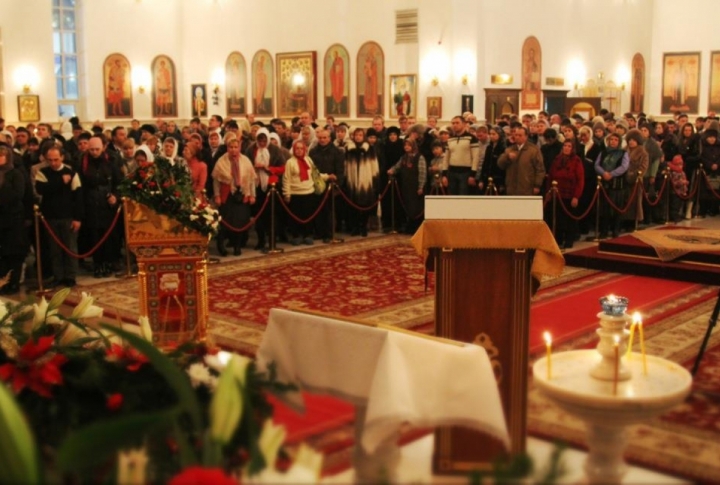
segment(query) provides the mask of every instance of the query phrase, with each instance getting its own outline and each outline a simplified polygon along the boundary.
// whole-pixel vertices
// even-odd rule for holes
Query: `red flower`
[[[181,195],[182,194],[178,191],[175,191],[174,193],[175,197],[179,198]]]
[[[108,396],[106,402],[106,407],[111,411],[115,411],[119,410],[122,406],[123,402],[123,395],[120,393],[115,393]]]
[[[26,386],[43,397],[52,397],[51,385],[59,385],[63,383],[63,377],[59,368],[68,360],[63,356],[49,351],[55,341],[53,336],[40,337],[36,343],[33,339],[28,340],[21,349],[15,363],[7,363],[0,366],[0,379],[11,383],[14,391],[18,395]]]
[[[138,183],[137,186],[138,189],[142,189],[143,187],[142,183]]]
[[[151,181],[149,182],[149,186],[155,188],[157,184],[155,183],[157,182]]]
[[[169,481],[167,485],[194,485],[201,484],[224,485],[237,485],[239,482],[230,477],[220,468],[206,468],[195,466],[185,469]]]
[[[133,348],[125,348],[118,344],[112,344],[110,349],[106,349],[106,361],[115,362],[128,361],[126,369],[133,372],[138,370],[142,365],[148,362],[148,358]]]
[[[140,177],[143,179],[145,179],[147,174],[146,171],[142,170],[139,170],[138,172]]]

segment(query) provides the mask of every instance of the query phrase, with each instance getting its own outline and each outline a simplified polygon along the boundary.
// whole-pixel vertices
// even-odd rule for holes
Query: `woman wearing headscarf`
[[[345,161],[345,167],[347,195],[353,204],[360,208],[349,207],[348,222],[352,235],[360,235],[367,238],[368,222],[371,210],[376,210],[375,204],[379,191],[379,164],[375,152],[375,148],[370,146],[365,140],[365,131],[361,128],[356,128],[353,133],[353,140],[348,142]]]
[[[282,183],[282,192],[283,198],[288,205],[291,213],[288,223],[288,228],[291,238],[291,244],[295,246],[302,244],[313,245],[313,221],[301,222],[297,220],[306,220],[317,210],[320,200],[319,196],[315,194],[315,188],[312,176],[312,171],[315,166],[312,160],[307,154],[308,150],[303,140],[297,140],[293,145],[293,157],[288,160],[285,166],[285,172]],[[321,179],[335,181],[337,177],[333,174],[320,173]]]
[[[497,189],[500,195],[505,194],[505,170],[500,168],[497,163],[500,156],[504,153],[506,148],[505,137],[505,133],[501,127],[496,126],[489,130],[489,143],[486,150],[484,162],[480,171],[480,176],[478,180],[478,188],[480,194],[484,194],[489,184],[489,179],[493,178],[493,184]]]
[[[10,272],[8,281],[0,290],[0,294],[4,295],[18,293],[22,268],[22,264],[29,248],[29,242],[27,238],[27,232],[24,226],[28,186],[26,178],[22,171],[14,165],[12,149],[5,146],[0,146],[0,279],[5,278]]]
[[[634,222],[643,220],[643,211],[642,204],[638,202],[642,196],[640,189],[635,192],[635,187],[639,176],[642,177],[649,169],[649,156],[643,145],[644,140],[639,129],[630,129],[626,135],[627,150],[629,157],[629,164],[625,176],[627,199],[628,210],[621,216],[621,220]],[[635,194],[630,203],[630,197],[634,192]]]
[[[388,175],[397,175],[401,197],[401,202],[407,216],[404,232],[408,234],[414,234],[422,221],[421,215],[423,211],[424,201],[423,196],[427,173],[427,166],[425,158],[420,153],[416,141],[409,138],[403,142],[404,154],[396,164],[388,170]]]
[[[228,141],[227,152],[217,162],[213,170],[212,175],[214,185],[215,203],[218,207],[221,216],[226,223],[234,228],[241,228],[247,225],[250,220],[251,212],[251,205],[255,203],[256,193],[256,173],[249,159],[240,153],[240,140],[235,138]],[[220,256],[226,256],[225,239],[229,240],[234,249],[234,255],[240,255],[244,231],[240,232],[233,231],[221,225],[217,238],[217,248]]]
[[[612,132],[605,139],[606,146],[595,162],[595,172],[601,176],[601,182],[606,194],[615,206],[622,208],[626,205],[627,199],[625,176],[629,165],[629,153],[620,147],[620,136]],[[601,202],[600,227],[599,238],[606,238],[610,230],[613,237],[618,237],[620,229],[620,215],[604,198]]]
[[[575,142],[571,140],[564,140],[561,151],[552,163],[548,175],[548,183],[557,182],[558,195],[564,207],[574,216],[578,215],[579,200],[582,195],[585,181],[583,162],[575,152]],[[556,212],[556,223],[555,238],[559,246],[568,249],[572,247],[578,234],[578,222],[560,207]]]

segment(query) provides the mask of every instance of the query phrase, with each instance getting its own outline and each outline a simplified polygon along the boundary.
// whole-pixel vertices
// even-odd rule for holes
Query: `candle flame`
[[[635,324],[641,324],[642,322],[642,318],[639,312],[634,312],[632,316],[632,323]]]
[[[614,344],[615,346],[619,346],[620,341],[620,337],[617,335],[615,335],[614,338]]]
[[[547,345],[549,345],[552,343],[552,339],[551,334],[547,331],[546,331],[543,333],[543,337]]]
[[[609,294],[611,295],[607,296],[607,302],[610,303],[617,303],[617,297],[613,294]]]

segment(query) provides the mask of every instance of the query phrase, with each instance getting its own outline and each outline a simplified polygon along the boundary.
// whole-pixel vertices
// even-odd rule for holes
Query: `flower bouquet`
[[[205,201],[195,197],[190,174],[186,167],[166,158],[156,157],[154,162],[140,162],[138,168],[124,179],[119,186],[119,191],[121,195],[148,207],[157,213],[164,215],[180,223],[180,227],[191,229],[205,235],[217,233],[220,220],[219,212]]]
[[[96,323],[103,312],[85,292],[81,301],[68,317],[59,311],[70,290],[62,290],[47,301],[0,304],[0,379],[5,383],[0,385],[0,483],[77,483],[81,482],[154,483],[218,483],[295,481],[301,476],[317,477],[321,458],[309,449],[301,448],[290,474],[277,471],[274,465],[286,432],[271,422],[272,408],[265,397],[267,391],[282,393],[293,387],[276,381],[273,367],[260,373],[251,359],[188,343],[165,355],[151,345],[151,331],[146,318],[139,318],[139,332],[131,332],[116,326]]]

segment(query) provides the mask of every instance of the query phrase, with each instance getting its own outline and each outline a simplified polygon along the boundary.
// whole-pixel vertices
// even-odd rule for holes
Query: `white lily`
[[[189,217],[189,218],[191,221],[195,221],[195,220],[199,219],[199,216],[195,215],[196,214],[191,214]]]
[[[82,291],[82,297],[80,303],[75,308],[71,314],[70,318],[81,319],[102,317],[103,313],[103,309],[99,306],[93,305],[95,299],[88,293]]]
[[[190,379],[192,387],[197,389],[200,385],[204,385],[207,387],[211,387],[211,378],[213,377],[210,373],[208,367],[201,363],[194,363],[187,368],[186,371]]]
[[[46,299],[42,297],[39,303],[33,303],[33,309],[34,315],[32,325],[32,329],[34,330],[44,322],[48,324],[58,324],[62,321],[57,317],[58,309],[50,309],[49,305]]]
[[[289,484],[312,483],[319,483],[320,471],[322,464],[322,455],[316,452],[304,444],[301,444],[296,455],[293,465],[284,473],[278,471],[271,465],[269,465],[259,473],[250,477],[244,476],[242,482],[250,484]]]
[[[274,468],[278,452],[287,435],[285,427],[281,425],[275,425],[272,419],[267,419],[263,425],[263,428],[259,440],[258,445],[265,461],[266,467]]]
[[[81,338],[85,338],[91,336],[79,328],[75,325],[68,323],[66,323],[61,337],[59,343],[61,345],[68,345]]]
[[[150,325],[149,318],[146,316],[139,316],[138,321],[140,328],[140,333],[143,338],[148,342],[152,342],[153,338],[153,334],[152,329]]]
[[[6,303],[2,303],[1,305],[0,303],[0,321],[2,321],[4,319],[8,312],[7,308]]]
[[[241,419],[243,410],[242,389],[236,377],[235,370],[237,366],[236,361],[238,356],[234,355],[231,359],[226,368],[221,373],[217,387],[213,395],[210,405],[210,419],[211,425],[210,434],[212,438],[222,444],[228,443],[232,437]]]

